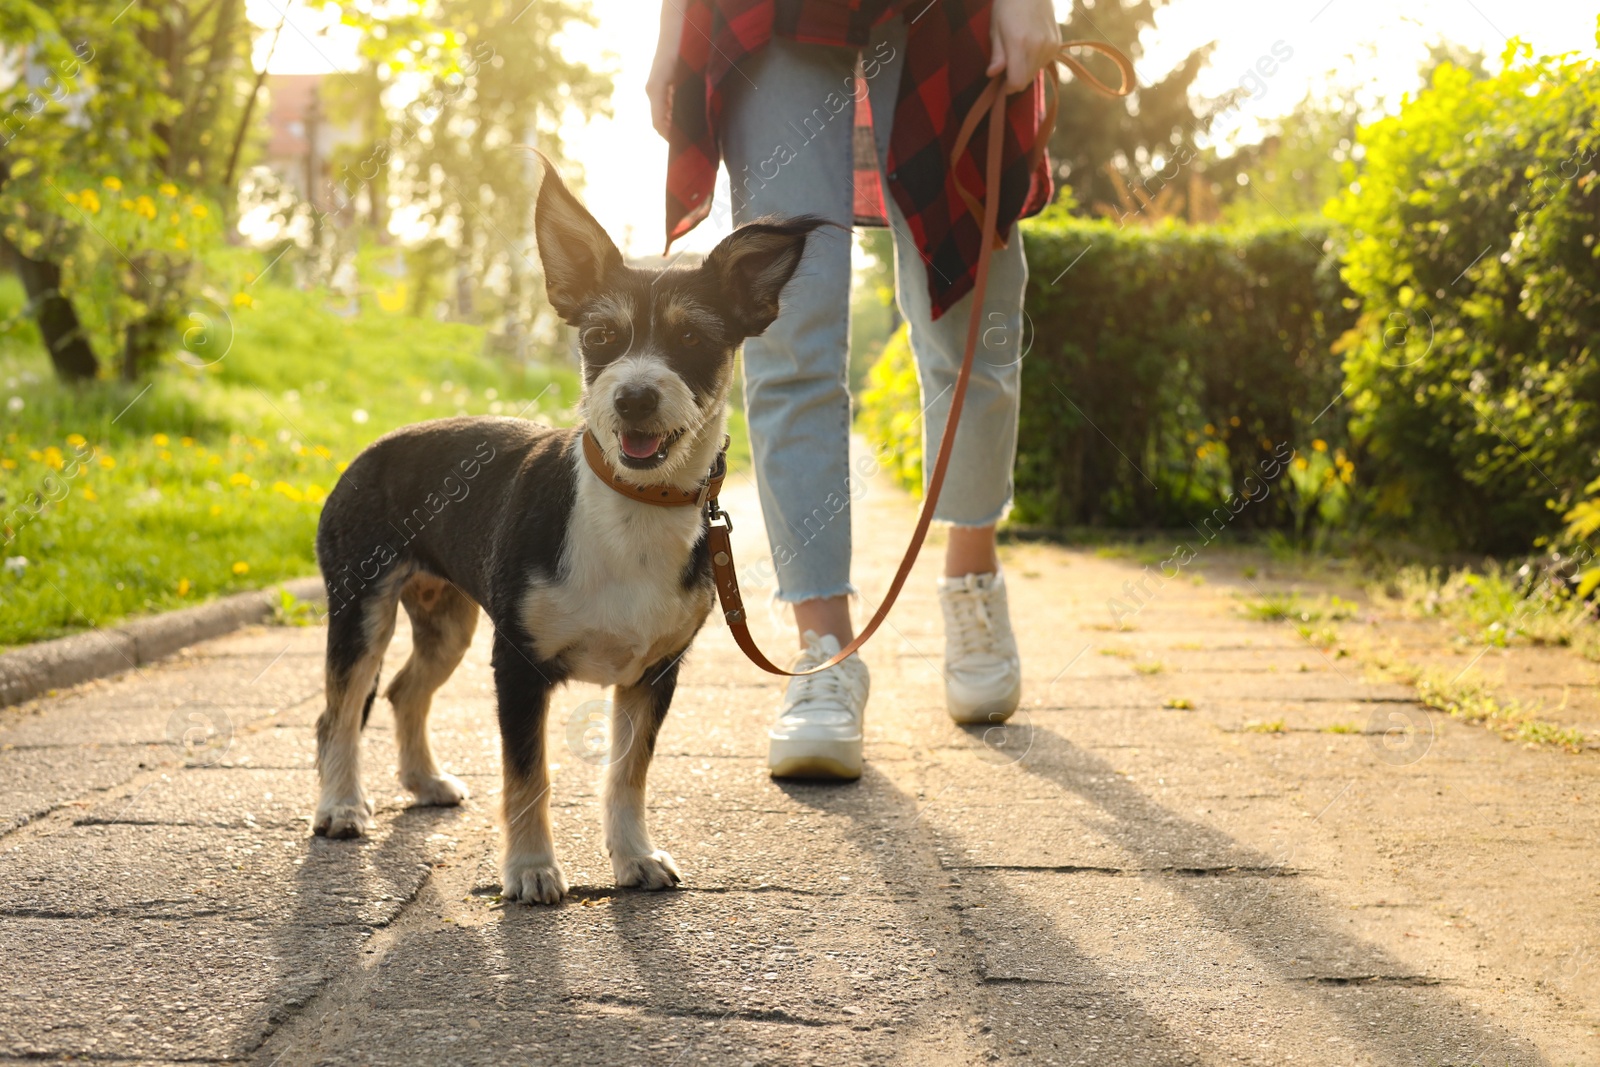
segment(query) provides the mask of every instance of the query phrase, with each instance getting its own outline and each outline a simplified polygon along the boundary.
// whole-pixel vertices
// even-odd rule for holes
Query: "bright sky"
[[[1583,50],[1595,55],[1596,5],[1586,0],[1411,0],[1400,6],[1393,0],[1174,0],[1159,10],[1156,27],[1146,34],[1140,81],[1165,72],[1197,45],[1214,39],[1219,43],[1197,84],[1198,92],[1215,95],[1239,83],[1264,55],[1290,53],[1271,76],[1251,85],[1254,94],[1221,132],[1225,138],[1252,140],[1259,121],[1287,113],[1307,92],[1328,84],[1330,70],[1339,84],[1364,84],[1366,98],[1397,103],[1401,93],[1413,88],[1429,42],[1443,38],[1483,50],[1495,60],[1509,37],[1521,37],[1542,53]],[[563,133],[564,154],[582,165],[585,203],[619,243],[635,254],[661,250],[666,149],[651,127],[643,88],[654,50],[657,20],[653,0],[591,0],[599,30],[575,33],[567,44],[573,54],[615,74],[611,117],[569,123]],[[291,18],[270,68],[276,73],[311,73],[353,65],[354,40],[337,25],[324,37],[327,16],[307,11],[295,0],[249,0],[249,14],[260,25],[275,26],[287,2]],[[708,248],[720,235],[710,218],[680,247]],[[1071,0],[1055,0],[1064,15]]]

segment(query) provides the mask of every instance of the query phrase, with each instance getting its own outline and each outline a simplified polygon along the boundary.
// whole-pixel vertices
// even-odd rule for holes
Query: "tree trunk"
[[[57,375],[66,382],[92,380],[98,375],[99,363],[69,298],[60,291],[60,268],[52,262],[29,258],[1,235],[0,249],[21,278],[32,312]]]

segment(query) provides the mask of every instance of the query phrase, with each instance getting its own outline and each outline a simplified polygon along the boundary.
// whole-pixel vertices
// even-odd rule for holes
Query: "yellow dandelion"
[[[98,214],[101,208],[101,202],[97,193],[92,189],[84,189],[80,195],[78,206],[90,214]]]
[[[178,189],[173,183],[163,183],[158,187],[158,191],[164,196],[169,198],[176,197],[178,193]]]
[[[1212,423],[1207,423],[1204,428],[1204,432],[1208,435],[1215,435],[1216,431],[1216,427]]]
[[[290,500],[296,502],[301,502],[304,498],[304,494],[299,490],[285,481],[279,480],[273,484],[272,491],[284,496]]]
[[[326,459],[331,458],[331,451],[326,446],[318,445],[313,447],[312,451],[321,458]]]
[[[176,250],[183,251],[187,250],[189,246],[187,240],[180,234],[174,237],[173,246]]]
[[[123,187],[122,181],[114,176],[109,176],[104,178],[102,183],[105,188],[112,191],[120,191]]]
[[[5,458],[0,460],[0,469],[9,470],[15,470],[19,467],[15,460],[9,458]]]
[[[152,442],[159,447],[166,447],[170,442],[168,435],[162,433],[158,433],[152,436]]]
[[[172,454],[169,450],[163,449],[158,454],[160,459],[165,462],[170,462],[172,458]]]
[[[244,308],[249,308],[254,306],[254,301],[252,296],[248,292],[240,291],[234,294],[232,300],[235,307]]]
[[[250,565],[244,561],[236,561],[232,566],[231,570],[234,575],[242,576],[248,573],[250,569]]]
[[[62,452],[54,446],[50,446],[43,452],[43,461],[53,469],[59,471],[63,469],[64,465],[64,458]]]
[[[79,434],[74,433],[68,435],[66,439],[67,443],[75,448],[81,448],[87,444],[86,438]]]
[[[196,203],[190,206],[190,210],[194,217],[204,219],[208,214],[208,209],[203,203]]]
[[[134,210],[135,202],[129,198],[122,198],[120,201],[120,207],[124,210],[130,211]]]
[[[97,501],[98,497],[92,487],[88,486],[84,486],[81,491],[84,498],[91,503]]]
[[[98,462],[101,467],[108,470],[113,469],[116,465],[115,459],[109,455],[102,455],[98,457]]]
[[[1326,441],[1321,439],[1315,439],[1312,444],[1313,449],[1318,452],[1326,452],[1328,447]]]
[[[78,194],[74,192],[64,193],[64,197],[69,204],[76,207],[80,202],[80,198]]]
[[[1241,420],[1239,416],[1235,415],[1230,418],[1229,421],[1230,426],[1235,427],[1239,427],[1241,424]]]
[[[188,436],[184,436],[179,440],[183,448],[190,448],[194,446],[196,442],[194,438]]]
[[[157,215],[157,210],[153,200],[147,195],[140,195],[136,201],[136,212],[148,220],[154,220]]]
[[[210,509],[209,513],[211,517],[216,517],[221,515],[222,509],[220,505],[213,504]]]
[[[180,597],[186,597],[192,587],[189,579],[185,577],[179,579],[177,586],[177,595]]]
[[[1293,468],[1298,471],[1303,471],[1307,469],[1308,463],[1306,459],[1302,457],[1297,457],[1293,462]]]
[[[38,462],[42,462],[44,459],[44,454],[38,450],[31,450],[27,453],[29,459]]]
[[[249,475],[243,472],[235,472],[228,479],[230,485],[241,487],[248,487],[251,483],[252,479]]]

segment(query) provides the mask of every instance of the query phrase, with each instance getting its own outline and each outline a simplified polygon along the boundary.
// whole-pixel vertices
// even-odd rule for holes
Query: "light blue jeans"
[[[791,602],[850,594],[851,503],[878,465],[873,457],[859,457],[853,479],[849,456],[850,402],[847,379],[853,207],[853,80],[857,52],[849,48],[802,44],[776,37],[726,80],[722,149],[730,177],[735,224],[767,215],[815,214],[842,225],[814,233],[798,271],[782,295],[780,316],[767,331],[744,345],[745,397],[762,508],[777,573],[779,599]],[[1010,505],[1017,432],[1024,289],[1027,273],[1020,233],[1014,232],[1006,248],[994,252],[974,368],[936,520],[967,526],[986,526],[1001,520]],[[924,260],[896,203],[885,195],[894,240],[897,299],[918,365],[923,404],[924,477],[939,446],[973,308],[970,295],[933,321]],[[894,19],[863,50],[881,175],[885,164],[904,51],[904,26]]]

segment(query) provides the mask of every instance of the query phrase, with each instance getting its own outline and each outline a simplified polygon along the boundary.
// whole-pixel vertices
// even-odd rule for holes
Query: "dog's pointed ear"
[[[704,269],[713,272],[736,325],[746,337],[760,335],[779,314],[779,296],[800,263],[810,234],[828,222],[815,216],[801,216],[796,218],[759,220],[742,226],[718,244],[705,261]]]
[[[558,314],[571,325],[580,306],[600,287],[608,273],[623,264],[621,254],[604,230],[563,184],[550,160],[540,153],[544,171],[536,206],[535,230],[549,301]]]

